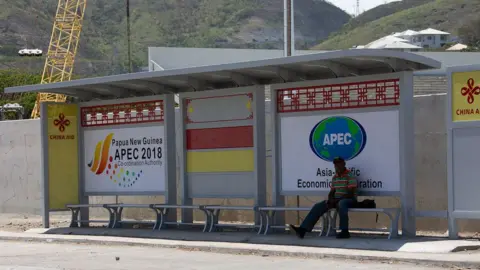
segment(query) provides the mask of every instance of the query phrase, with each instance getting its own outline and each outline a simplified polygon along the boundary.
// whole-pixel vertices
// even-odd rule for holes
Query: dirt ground
[[[38,215],[20,214],[0,214],[0,231],[22,232],[34,228],[42,228],[42,217]],[[51,227],[68,227],[70,222],[71,217],[67,214],[63,215],[51,215]]]
[[[0,214],[0,231],[23,232],[35,228],[42,228],[42,218],[40,215],[22,214]],[[55,213],[50,216],[50,228],[68,227],[70,223],[71,216],[67,213]],[[448,237],[448,232],[439,232],[419,231],[416,235],[423,236]],[[474,233],[467,233],[459,234],[463,238],[476,239],[480,239],[480,232],[476,232]],[[107,217],[94,217],[97,219],[103,220]],[[103,226],[98,224],[97,226]]]

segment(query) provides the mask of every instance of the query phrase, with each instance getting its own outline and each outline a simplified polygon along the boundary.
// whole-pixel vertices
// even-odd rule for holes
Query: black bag
[[[376,204],[374,200],[366,199],[365,200],[357,202],[356,208],[376,208]]]
[[[376,204],[374,200],[366,199],[365,200],[357,202],[356,208],[376,208]],[[378,212],[376,215],[376,223],[378,223]]]

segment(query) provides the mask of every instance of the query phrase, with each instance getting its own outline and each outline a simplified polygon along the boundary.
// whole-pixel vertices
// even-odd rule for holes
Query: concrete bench
[[[252,211],[259,214],[257,206],[233,206],[211,205],[207,206],[202,206],[208,213],[209,217],[208,232],[212,232],[215,229],[221,227],[245,227],[249,228],[258,229],[257,234],[261,233],[263,226],[263,221],[264,217],[260,213],[260,224],[258,225],[227,224],[218,224],[220,211],[225,210],[242,211]]]
[[[205,215],[205,220],[204,225],[203,232],[206,232],[209,228],[210,217],[210,213],[202,206],[198,205],[176,205],[158,204],[154,204],[151,206],[153,210],[154,209],[157,215],[157,222],[154,227],[154,230],[159,230],[164,228],[164,225],[184,225],[189,223],[169,222],[164,222],[164,216],[167,215],[170,209],[189,209],[198,210],[202,211]],[[198,224],[192,223],[188,225],[196,225]]]
[[[258,233],[261,234],[267,235],[271,227],[272,228],[276,228],[285,229],[286,225],[280,226],[282,225],[271,225],[276,213],[279,211],[283,212],[292,211],[310,211],[312,207],[279,207],[268,206],[264,207],[258,207],[258,211],[264,220],[264,228],[263,232]],[[319,236],[323,236],[326,230],[325,226],[328,221],[328,219],[325,214],[321,219],[322,221],[322,226],[318,228],[320,231]]]
[[[82,223],[107,223],[107,227],[109,227],[113,226],[114,221],[114,217],[109,210],[105,206],[105,204],[67,204],[65,207],[71,211],[71,218],[70,227],[80,227],[81,222]],[[103,208],[107,210],[109,214],[109,220],[81,220],[79,215],[81,209],[85,209],[86,208]]]
[[[389,218],[390,222],[390,226],[387,230],[381,229],[372,229],[354,228],[350,228],[350,230],[364,231],[383,232],[388,232],[388,239],[398,236],[398,225],[401,212],[401,208],[350,208],[348,212],[367,213],[377,213],[375,214],[383,213]],[[328,223],[328,227],[326,235],[330,235],[330,233],[335,232],[337,228],[336,227],[337,217],[338,215],[336,209],[332,209],[328,212],[327,216],[329,220]]]

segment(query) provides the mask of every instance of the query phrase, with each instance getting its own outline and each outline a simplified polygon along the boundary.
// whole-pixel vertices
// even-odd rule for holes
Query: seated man
[[[332,186],[328,196],[328,200],[320,202],[314,205],[304,220],[302,224],[298,227],[290,224],[290,229],[295,232],[299,238],[303,239],[306,232],[311,232],[317,222],[329,209],[338,208],[338,213],[340,220],[339,227],[341,231],[337,236],[337,238],[349,238],[350,236],[348,228],[348,209],[354,206],[357,200],[357,182],[351,172],[346,168],[346,164],[343,158],[338,157],[333,160],[336,173],[332,180]]]

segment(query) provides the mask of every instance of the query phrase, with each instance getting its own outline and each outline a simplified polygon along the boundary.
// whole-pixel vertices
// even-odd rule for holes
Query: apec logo
[[[349,117],[341,116],[337,116],[324,119],[314,126],[310,134],[309,140],[312,151],[320,158],[328,162],[332,162],[337,157],[341,157],[347,161],[353,159],[361,153],[365,147],[367,142],[367,135],[365,130],[359,122]]]

